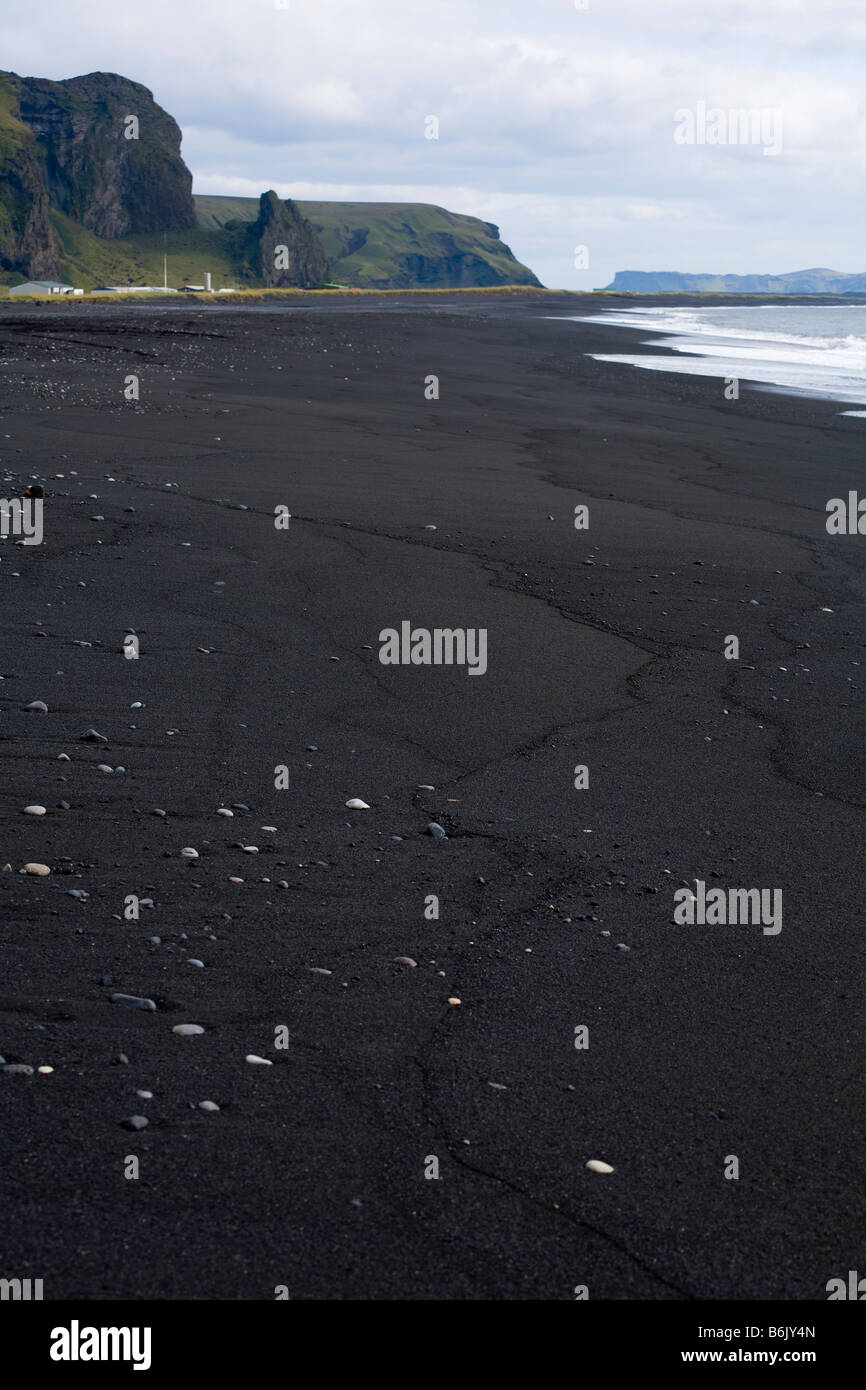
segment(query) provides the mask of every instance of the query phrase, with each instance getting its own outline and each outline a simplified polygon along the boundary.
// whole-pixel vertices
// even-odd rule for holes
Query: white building
[[[28,295],[35,296],[45,296],[70,294],[74,292],[74,286],[65,283],[52,281],[29,281],[9,288],[10,296]]]
[[[172,294],[178,292],[174,289],[162,286],[149,286],[145,285],[127,286],[110,286],[100,285],[88,292],[93,296],[102,295],[147,294]]]

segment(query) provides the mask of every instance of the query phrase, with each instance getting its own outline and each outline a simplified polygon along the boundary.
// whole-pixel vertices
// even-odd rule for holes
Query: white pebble
[[[591,1171],[602,1174],[610,1174],[614,1172],[614,1168],[605,1162],[598,1160],[591,1160],[586,1163],[586,1167]]]
[[[191,847],[185,847],[180,852],[181,857],[192,859],[197,859],[199,856],[198,851]]]
[[[29,862],[24,865],[24,870],[26,874],[34,876],[48,876],[51,872],[50,868],[46,865],[34,862]]]
[[[228,818],[234,818],[234,812],[227,808],[218,808],[217,813],[220,816]]]
[[[270,1066],[274,1064],[269,1060],[254,1054],[248,1054],[245,1059],[247,1063]]]
[[[34,804],[23,807],[23,813],[28,815],[41,816],[46,814],[46,808],[43,806]]]
[[[205,1030],[202,1026],[194,1024],[180,1024],[174,1026],[172,1029],[173,1032],[181,1036],[190,1036],[203,1034]]]
[[[357,798],[350,798],[345,804],[348,809],[370,809],[370,806],[365,802]]]
[[[199,1103],[199,1109],[208,1112],[218,1112],[220,1109],[219,1105],[209,1100],[206,1100]]]

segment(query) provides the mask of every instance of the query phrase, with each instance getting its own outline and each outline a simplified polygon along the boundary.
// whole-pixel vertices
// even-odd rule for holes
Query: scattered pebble
[[[29,815],[40,816],[46,814],[46,807],[36,804],[32,804],[23,808],[23,813]]]
[[[233,818],[234,812],[227,808],[222,807],[217,809],[217,814],[222,817]]]
[[[44,713],[48,713],[48,705],[43,701],[39,700],[35,700],[24,707],[26,711]]]
[[[137,1090],[136,1094],[139,1098],[148,1099],[153,1099],[153,1093],[147,1090]]]
[[[259,1056],[255,1054],[248,1054],[245,1059],[247,1063],[257,1065],[264,1065],[269,1066],[273,1065],[272,1061]]]
[[[108,743],[108,738],[91,727],[81,736],[81,740],[85,741],[103,743]]]
[[[406,956],[399,956],[393,959],[393,963],[404,965],[413,968],[417,967],[417,961],[410,957]]]
[[[219,1105],[209,1100],[200,1102],[198,1108],[206,1112],[218,1112],[220,1109]]]
[[[27,1075],[33,1075],[34,1071],[33,1067],[25,1064],[13,1064],[7,1063],[2,1068],[4,1072],[8,1074]]]
[[[586,1163],[586,1167],[591,1171],[602,1174],[610,1174],[614,1172],[614,1168],[605,1162],[598,1160],[591,1160]]]
[[[197,958],[188,958],[186,963],[192,966],[200,968],[204,968],[204,962]]]
[[[145,1117],[141,1115],[132,1115],[122,1122],[123,1127],[127,1129],[137,1131],[142,1130],[149,1125],[149,1120]]]
[[[172,1031],[179,1036],[190,1036],[203,1034],[205,1030],[202,1026],[195,1024],[180,1024],[173,1026]]]
[[[199,857],[198,851],[191,847],[185,847],[180,852],[181,857],[192,859],[198,859]]]
[[[148,998],[144,997],[135,996],[123,993],[116,993],[111,995],[111,1002],[129,1008],[147,1011],[156,1011],[156,1005],[154,1001]]]
[[[66,761],[71,761],[70,756],[64,753],[58,755],[57,760]]]
[[[24,865],[24,872],[29,875],[36,876],[48,876],[51,872],[50,868],[46,865],[35,862],[29,862]]]
[[[455,997],[449,997],[447,1002],[452,1006],[459,1006],[462,1002],[459,998]]]
[[[430,822],[426,828],[426,833],[436,838],[447,838],[446,832],[440,824],[435,822]]]
[[[314,973],[328,976],[332,975],[332,971],[324,968],[318,967],[309,967],[310,973]]]
[[[350,798],[345,804],[348,809],[371,809],[369,805],[361,799],[355,798]]]
[[[39,1074],[47,1075],[48,1074],[53,1074],[54,1068],[48,1065],[44,1065],[37,1068]]]

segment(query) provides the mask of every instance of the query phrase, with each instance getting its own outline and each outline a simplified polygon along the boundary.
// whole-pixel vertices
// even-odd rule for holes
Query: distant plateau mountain
[[[680,292],[703,293],[793,295],[837,295],[866,293],[866,273],[848,274],[825,268],[815,268],[779,275],[750,275],[631,271],[618,271],[613,281],[606,289],[626,293],[667,293]]]

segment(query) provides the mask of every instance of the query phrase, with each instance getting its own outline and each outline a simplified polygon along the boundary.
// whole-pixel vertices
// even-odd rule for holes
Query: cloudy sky
[[[866,270],[864,183],[866,120],[862,56],[866,35],[866,0],[409,0],[72,0],[44,0],[6,10],[2,64],[7,70],[57,79],[99,70],[117,72],[145,84],[184,130],[183,153],[198,192],[255,195],[272,186],[284,198],[431,202],[496,223],[513,250],[548,286],[585,289],[606,285],[618,269],[774,273],[821,265],[849,272]],[[763,142],[737,144],[716,116],[741,107],[766,111]],[[679,143],[673,135],[688,133],[683,111],[698,117],[701,102],[715,125],[716,143]],[[439,139],[424,138],[427,117],[438,117]]]

